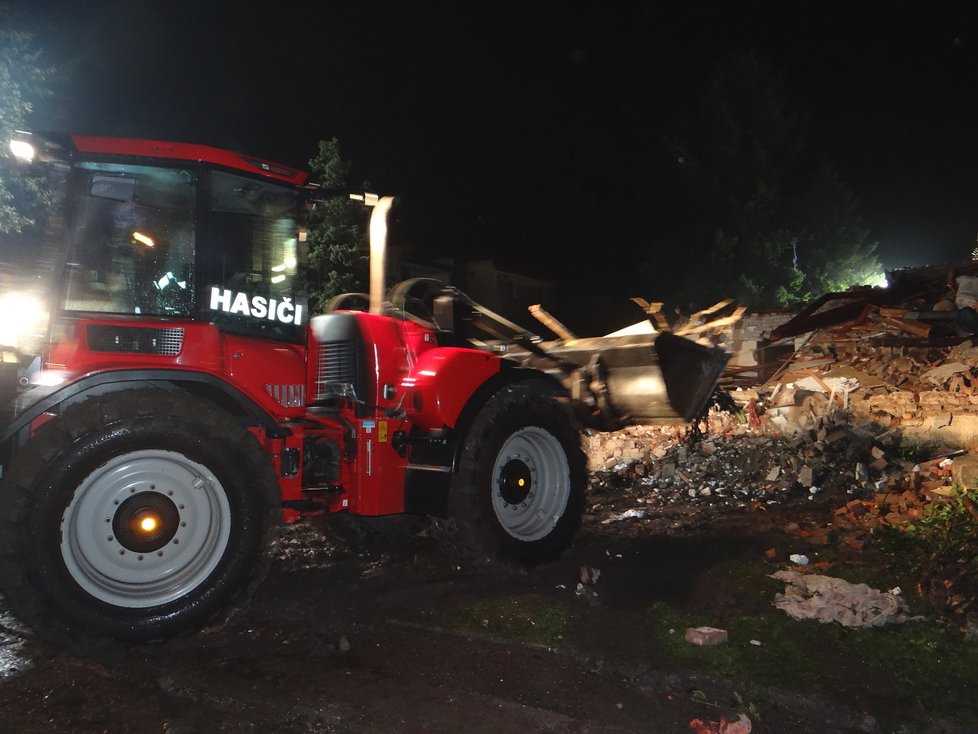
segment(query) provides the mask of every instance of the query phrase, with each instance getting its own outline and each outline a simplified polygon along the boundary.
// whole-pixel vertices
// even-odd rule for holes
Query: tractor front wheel
[[[463,449],[459,471],[453,481],[449,499],[449,525],[454,527],[454,543],[483,558],[497,556],[524,564],[534,564],[552,560],[570,545],[580,524],[586,483],[586,461],[580,446],[580,432],[569,410],[552,386],[542,381],[535,380],[505,387],[490,399],[475,419]]]
[[[0,586],[16,614],[45,637],[67,642],[81,634],[135,641],[165,638],[204,624],[253,585],[267,531],[277,515],[278,485],[268,457],[254,437],[227,414],[205,402],[184,394],[149,389],[111,393],[87,399],[44,425],[11,464],[0,488],[0,506],[5,507],[0,548]]]

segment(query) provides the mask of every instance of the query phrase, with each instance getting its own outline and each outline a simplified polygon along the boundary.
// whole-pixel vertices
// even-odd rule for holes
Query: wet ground
[[[451,565],[419,523],[384,524],[382,539],[369,532],[363,545],[350,546],[321,519],[284,529],[272,569],[251,604],[217,626],[167,644],[63,651],[34,640],[8,616],[0,618],[0,732],[223,733],[538,732],[594,734],[696,731],[690,721],[717,722],[742,712],[753,721],[753,732],[904,732],[901,710],[842,660],[828,664],[842,676],[854,676],[846,696],[810,690],[785,671],[784,685],[767,682],[762,689],[733,673],[680,664],[654,632],[656,609],[687,608],[719,628],[769,607],[777,585],[756,572],[759,563],[771,569],[770,548],[785,557],[793,541],[779,530],[790,519],[830,512],[830,505],[800,501],[760,511],[739,507],[671,505],[649,510],[643,519],[619,519],[628,504],[606,494],[593,503],[577,543],[560,561],[531,571],[477,572]],[[731,639],[728,644],[748,649],[751,641]],[[966,732],[949,724],[942,731]]]

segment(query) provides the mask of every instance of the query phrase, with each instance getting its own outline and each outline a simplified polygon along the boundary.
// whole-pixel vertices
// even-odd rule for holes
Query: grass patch
[[[561,604],[535,597],[502,597],[471,602],[448,612],[442,621],[443,626],[456,630],[491,636],[508,640],[537,644],[555,648],[563,642],[571,621],[570,612]]]
[[[850,629],[838,625],[796,620],[773,608],[767,613],[727,620],[728,642],[714,647],[700,647],[684,642],[685,628],[717,624],[715,619],[660,603],[649,608],[646,618],[664,666],[676,666],[726,677],[749,686],[745,693],[760,705],[776,702],[776,690],[790,690],[800,693],[819,693],[854,705],[907,717],[939,716],[973,720],[978,714],[978,699],[975,695],[974,671],[978,669],[978,644],[934,622],[916,622],[884,628]]]

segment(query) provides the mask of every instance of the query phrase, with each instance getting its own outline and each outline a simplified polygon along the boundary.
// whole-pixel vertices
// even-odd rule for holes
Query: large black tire
[[[260,576],[265,542],[280,513],[279,488],[270,460],[254,436],[233,418],[207,402],[182,393],[147,389],[116,392],[89,398],[43,426],[10,464],[0,485],[0,588],[16,614],[43,637],[62,644],[93,636],[136,642],[166,638],[199,627],[254,589]]]
[[[581,449],[581,433],[569,409],[550,384],[538,379],[504,387],[490,399],[475,418],[463,448],[459,469],[450,486],[448,530],[451,538],[450,552],[477,562],[500,559],[527,565],[552,561],[570,545],[580,525],[587,479],[585,457]]]

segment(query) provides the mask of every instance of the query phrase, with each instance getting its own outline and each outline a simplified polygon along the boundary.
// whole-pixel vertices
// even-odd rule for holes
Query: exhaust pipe
[[[395,200],[393,196],[384,196],[379,198],[373,206],[369,226],[370,252],[370,270],[369,313],[379,315],[384,312],[384,296],[386,292],[385,282],[387,226],[387,218]]]

